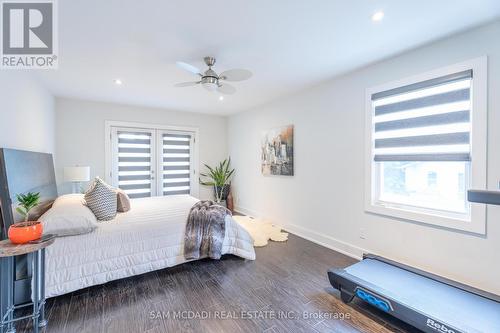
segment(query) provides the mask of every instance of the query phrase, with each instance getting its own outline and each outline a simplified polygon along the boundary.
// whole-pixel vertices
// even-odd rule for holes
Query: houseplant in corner
[[[207,186],[213,186],[214,190],[215,202],[221,204],[227,197],[229,193],[230,189],[230,180],[233,175],[235,170],[230,168],[230,164],[231,160],[228,158],[219,163],[216,167],[211,167],[205,163],[205,167],[208,169],[208,173],[200,173],[200,176],[205,178],[205,180],[200,179],[200,184]]]
[[[41,237],[43,230],[42,224],[38,221],[29,221],[29,217],[30,211],[38,205],[40,200],[40,193],[34,193],[30,192],[25,194],[17,194],[16,198],[19,204],[16,210],[24,219],[24,222],[19,222],[10,226],[8,232],[8,236],[12,243],[17,244],[23,244]]]

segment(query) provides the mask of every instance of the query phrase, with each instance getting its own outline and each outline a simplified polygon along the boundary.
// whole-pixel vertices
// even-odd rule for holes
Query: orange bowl
[[[42,236],[43,226],[41,222],[37,221],[29,221],[27,222],[22,222],[16,223],[10,226],[8,232],[8,236],[11,242],[15,244],[24,244],[30,241],[38,239]]]

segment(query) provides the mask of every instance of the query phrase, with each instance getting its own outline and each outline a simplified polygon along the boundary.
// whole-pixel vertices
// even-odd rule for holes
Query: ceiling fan
[[[183,87],[194,86],[200,84],[206,89],[210,91],[216,91],[223,94],[233,94],[237,91],[235,87],[225,82],[226,81],[241,81],[249,79],[252,75],[250,71],[243,69],[233,69],[225,71],[219,74],[216,73],[212,68],[215,64],[216,60],[214,57],[210,57],[204,57],[204,61],[208,68],[206,71],[202,72],[194,66],[184,62],[176,62],[177,66],[200,77],[200,81],[186,82],[179,83],[174,85],[176,87]]]

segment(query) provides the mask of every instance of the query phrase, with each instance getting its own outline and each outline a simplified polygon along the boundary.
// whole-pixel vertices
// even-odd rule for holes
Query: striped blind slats
[[[164,145],[168,145],[185,146],[187,150],[188,148],[189,150],[190,142],[188,141],[180,141],[164,140],[163,143]]]
[[[135,139],[123,138],[119,138],[118,141],[119,144],[147,144],[149,145],[151,141],[150,139]]]
[[[134,198],[138,198],[151,197],[151,192],[145,192],[141,193],[128,193],[128,196],[133,199]],[[126,190],[125,192],[127,192]]]
[[[164,196],[165,195],[190,194],[190,185],[191,175],[190,171],[191,167],[190,153],[191,147],[191,135],[181,134],[167,133],[162,136],[162,148],[163,154],[162,159],[163,181],[162,185],[163,187],[162,191]]]
[[[126,181],[143,180],[150,180],[151,176],[149,175],[135,175],[127,176],[119,175],[118,180],[121,181]]]
[[[151,171],[151,167],[149,166],[119,166],[118,168],[119,172],[122,171],[126,172],[131,171]],[[119,174],[120,176],[120,173]]]
[[[132,190],[149,189],[150,187],[150,183],[145,183],[143,184],[138,184],[124,185],[120,185],[120,188],[127,192],[127,190]]]
[[[184,190],[172,191],[165,191],[164,190],[163,195],[167,196],[168,195],[177,195],[186,194],[190,194],[190,190],[188,189]]]
[[[169,179],[186,178],[190,178],[189,172],[183,172],[185,173],[173,174],[163,174],[163,179]]]
[[[163,168],[163,170],[167,171],[178,170],[190,170],[190,165],[172,166],[164,165]]]
[[[180,153],[189,154],[189,148],[185,149],[165,149],[164,147],[163,152],[165,154],[175,154]]]
[[[391,154],[387,155],[375,155],[374,162],[389,162],[391,161],[398,162],[404,161],[405,162],[411,162],[415,161],[417,162],[436,161],[436,157],[435,154],[416,154],[412,155],[406,154]],[[470,153],[449,154],[443,153],[440,156],[439,161],[466,161],[470,159]]]
[[[166,162],[190,162],[190,158],[188,157],[163,157],[163,161]]]
[[[116,128],[113,147],[117,163],[115,181],[117,186],[122,189],[132,198],[149,197],[153,195],[191,194],[191,179],[192,146],[193,138],[191,134],[179,133],[157,129]],[[153,176],[158,173],[158,178]]]
[[[151,149],[149,148],[142,148],[140,147],[136,148],[132,147],[124,148],[119,147],[118,150],[119,153],[140,153],[149,154],[151,153]]]
[[[150,157],[119,157],[119,162],[150,162]]]
[[[150,173],[152,169],[152,158],[151,154],[152,146],[151,132],[118,131],[118,187],[125,191],[131,198],[147,197],[151,196],[151,177]]]
[[[386,105],[378,106],[375,109],[375,116],[398,112],[415,109],[457,102],[469,100],[470,98],[470,89],[463,89],[461,90],[453,91],[440,94],[423,97]]]
[[[374,160],[379,162],[388,161],[470,161],[471,91],[472,70],[454,74],[378,93],[371,96],[374,110],[373,124],[374,142]]]
[[[466,111],[460,111],[434,115],[417,117],[413,118],[390,121],[375,123],[375,132],[380,131],[395,130],[413,128],[430,126],[450,124],[459,123],[470,123],[470,113],[467,109]]]
[[[190,182],[188,181],[185,181],[181,182],[170,183],[168,184],[172,187],[176,186],[175,187],[183,186],[184,187],[188,187],[190,186]]]
[[[442,145],[465,144],[469,143],[469,132],[462,132],[460,133],[453,133],[430,135],[403,137],[380,139],[375,140],[375,148],[407,147],[416,146],[431,146]]]
[[[466,79],[471,79],[473,76],[473,71],[471,70],[464,71],[436,78],[431,79],[400,87],[376,93],[372,95],[372,100],[377,100],[388,97],[406,93],[423,89],[434,86],[438,86],[444,84],[448,84]]]
[[[191,135],[189,134],[164,134],[163,137],[164,140],[181,140],[189,142],[191,138]]]

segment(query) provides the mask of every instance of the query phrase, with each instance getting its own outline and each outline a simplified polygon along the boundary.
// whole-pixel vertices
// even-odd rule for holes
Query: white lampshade
[[[70,182],[85,182],[90,180],[90,167],[88,166],[76,166],[72,167],[64,167],[64,180]]]

